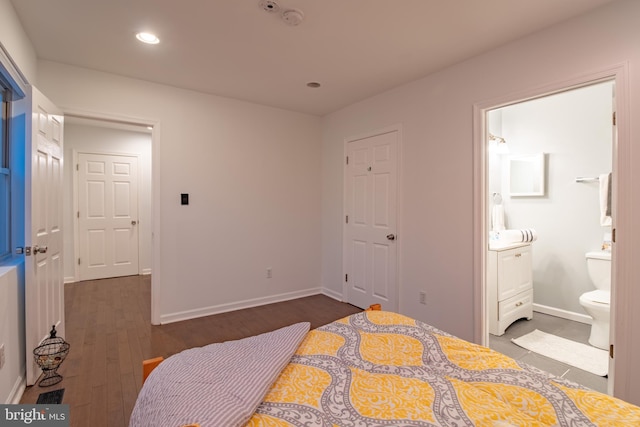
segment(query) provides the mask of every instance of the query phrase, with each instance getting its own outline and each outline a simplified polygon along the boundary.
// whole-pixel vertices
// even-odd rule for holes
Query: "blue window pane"
[[[0,86],[0,258],[10,255],[10,244],[11,240],[10,231],[10,182],[9,159],[9,136],[8,132],[9,106],[8,100],[4,88]]]
[[[9,222],[10,214],[10,191],[9,175],[0,172],[0,258],[1,258],[10,254],[10,249],[9,245],[10,241],[10,220]]]
[[[1,85],[0,88],[0,168],[8,168],[8,134],[7,130],[8,110],[8,104],[6,94]]]

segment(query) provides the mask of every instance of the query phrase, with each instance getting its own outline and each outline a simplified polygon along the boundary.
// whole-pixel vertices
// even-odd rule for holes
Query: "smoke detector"
[[[287,24],[291,26],[295,26],[299,25],[302,21],[304,17],[303,12],[297,9],[287,9],[282,12],[282,18]]]
[[[259,3],[259,7],[263,9],[265,11],[271,13],[275,13],[279,11],[280,10],[280,6],[273,0],[260,0]]]

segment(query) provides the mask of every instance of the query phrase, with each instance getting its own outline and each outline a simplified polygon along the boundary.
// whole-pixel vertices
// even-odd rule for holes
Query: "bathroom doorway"
[[[588,345],[591,319],[580,304],[580,296],[595,289],[587,271],[586,253],[610,248],[611,228],[601,216],[599,179],[613,171],[614,133],[614,80],[606,80],[505,105],[485,111],[486,177],[484,188],[485,212],[488,247],[485,257],[485,311],[487,328],[491,334],[486,344],[515,358],[569,379],[607,392],[606,379],[591,378],[572,367],[559,365],[538,354],[515,346],[510,339],[537,329]],[[509,264],[510,274],[518,280],[517,290],[502,297],[491,288],[498,277],[495,268],[496,259],[509,259],[509,249],[513,259],[521,262]],[[504,318],[503,324],[492,325],[492,318]],[[602,350],[604,363],[608,366],[608,353]],[[508,310],[507,305],[513,305],[518,309]]]

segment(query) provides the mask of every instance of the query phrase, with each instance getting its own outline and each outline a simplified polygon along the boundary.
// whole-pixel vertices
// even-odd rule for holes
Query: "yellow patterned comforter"
[[[398,314],[380,311],[367,311],[340,320],[310,332],[268,393],[247,426],[471,426],[640,426],[640,408],[617,399],[582,387],[523,364],[490,349],[461,340],[423,323]]]

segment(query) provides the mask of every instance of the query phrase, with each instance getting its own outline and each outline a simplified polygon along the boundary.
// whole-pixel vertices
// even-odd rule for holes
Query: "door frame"
[[[162,279],[160,266],[161,262],[160,256],[161,240],[161,209],[159,208],[161,200],[161,173],[160,160],[161,123],[158,119],[134,117],[123,115],[102,113],[84,110],[61,105],[60,107],[63,111],[66,117],[85,119],[127,125],[151,127],[151,164],[151,189],[152,193],[151,212],[151,228],[152,232],[151,253],[151,268],[152,272],[151,279],[151,324],[160,325],[160,306],[161,302],[160,289]]]
[[[343,196],[342,215],[340,219],[342,226],[342,273],[341,277],[342,285],[342,302],[348,302],[348,285],[345,280],[347,264],[347,225],[345,219],[347,214],[346,209],[348,204],[347,199],[347,184],[348,174],[346,160],[348,153],[348,144],[351,142],[384,134],[393,132],[397,132],[398,137],[397,148],[396,169],[397,171],[396,182],[397,187],[396,192],[396,270],[395,278],[396,282],[395,296],[397,303],[397,308],[390,308],[382,307],[383,310],[394,310],[401,312],[402,305],[400,287],[401,282],[402,236],[402,208],[403,203],[402,190],[403,187],[402,182],[402,143],[403,139],[402,130],[402,125],[399,123],[390,126],[344,138],[343,143]]]
[[[77,165],[79,160],[79,155],[86,154],[113,156],[120,156],[133,157],[137,159],[138,167],[137,175],[138,183],[138,191],[136,203],[138,204],[138,220],[140,217],[139,197],[141,188],[139,184],[141,176],[142,167],[140,163],[140,155],[136,153],[113,152],[100,150],[84,151],[73,149],[72,154],[73,165]],[[73,210],[72,214],[79,211],[79,172],[77,168],[73,168],[72,188]],[[77,215],[73,215],[73,234],[74,244],[73,259],[76,260],[81,256],[80,251],[80,246],[79,219]],[[140,260],[140,227],[137,227],[138,237],[138,265],[137,274],[142,276],[143,272]],[[74,262],[74,277],[76,281],[81,281],[80,272],[80,267],[77,262]]]
[[[609,393],[624,399],[630,388],[629,379],[623,375],[614,376],[615,371],[626,372],[632,368],[634,359],[631,353],[631,330],[622,320],[634,314],[629,295],[630,258],[632,242],[624,238],[630,228],[631,175],[629,126],[628,63],[625,62],[541,86],[533,87],[473,104],[473,237],[474,341],[488,346],[487,298],[486,283],[486,263],[489,231],[487,205],[488,201],[487,154],[488,145],[486,117],[489,110],[578,88],[605,81],[615,81],[615,102],[617,138],[613,142],[612,164],[613,168],[613,208],[617,238],[613,246],[614,256],[612,260],[611,331],[610,341],[615,346],[615,358],[610,359]]]

